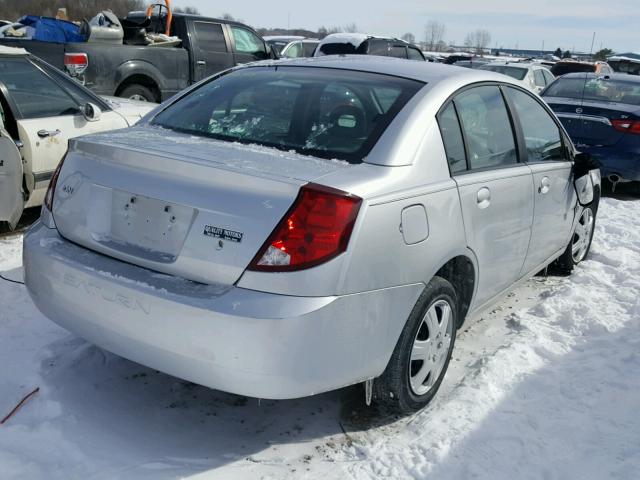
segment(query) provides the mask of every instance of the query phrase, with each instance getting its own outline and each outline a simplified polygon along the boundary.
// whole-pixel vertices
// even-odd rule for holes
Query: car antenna
[[[581,98],[581,110],[584,106],[584,100],[586,88],[586,85],[588,77],[588,73],[586,71],[585,74],[582,93]]]

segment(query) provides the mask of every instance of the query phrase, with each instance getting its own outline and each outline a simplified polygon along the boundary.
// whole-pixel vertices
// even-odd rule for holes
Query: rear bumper
[[[602,177],[606,178],[612,175],[616,175],[623,180],[630,181],[640,181],[640,153],[632,152],[622,152],[614,148],[602,147],[593,147],[589,148],[581,148],[580,150],[591,155],[595,161],[599,164]]]
[[[384,370],[403,326],[423,287],[419,284],[336,297],[295,297],[271,294],[227,286],[203,285],[130,265],[80,247],[60,237],[57,231],[38,223],[24,237],[25,282],[31,297],[42,313],[61,326],[110,351],[150,367],[212,388],[248,396],[273,399],[296,398],[335,389],[377,376]]]

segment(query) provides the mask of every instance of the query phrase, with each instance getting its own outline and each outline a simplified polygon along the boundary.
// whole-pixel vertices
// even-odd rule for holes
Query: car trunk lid
[[[113,133],[97,135],[72,141],[55,193],[54,216],[57,228],[64,237],[88,248],[136,265],[206,283],[232,284],[236,282],[269,235],[294,202],[302,185],[343,168],[350,168],[346,162],[322,160],[268,148],[235,144],[190,136],[152,127],[141,127]]]
[[[576,145],[599,146],[611,146],[619,142],[626,134],[613,127],[613,120],[629,120],[633,121],[639,119],[637,106],[612,102],[596,102],[586,101],[580,102],[575,99],[552,97],[546,97],[545,99],[561,121]]]

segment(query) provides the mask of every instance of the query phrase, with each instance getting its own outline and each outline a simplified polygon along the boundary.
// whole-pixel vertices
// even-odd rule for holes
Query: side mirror
[[[590,154],[581,152],[574,155],[574,171],[576,178],[583,175],[587,174],[591,170],[598,169],[599,167],[598,163],[594,160]]]
[[[85,119],[89,122],[93,122],[99,120],[102,112],[100,108],[96,105],[92,103],[88,102],[83,107],[83,114]]]
[[[280,58],[275,47],[276,46],[270,45],[272,46],[267,46],[269,53],[269,58],[272,59],[276,60]]]
[[[600,167],[598,165],[588,153],[577,153],[574,157],[574,184],[578,198],[579,203],[582,205],[587,205],[593,201],[594,195],[594,189],[593,180],[589,172]]]

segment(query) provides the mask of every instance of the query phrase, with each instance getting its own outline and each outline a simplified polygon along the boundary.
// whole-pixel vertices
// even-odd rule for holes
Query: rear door
[[[560,250],[566,247],[573,223],[576,196],[572,181],[572,163],[559,126],[546,108],[533,95],[512,87],[505,87],[504,91],[522,131],[521,141],[526,149],[525,160],[531,169],[533,177],[535,202],[531,242],[523,269],[523,275],[539,267]]]
[[[192,24],[193,36],[192,47],[193,77],[196,82],[233,66],[235,62],[231,53],[231,47],[224,33],[224,29],[222,24],[208,21],[194,21]]]
[[[9,134],[2,126],[0,121],[0,222],[8,222],[12,229],[14,228],[22,214],[24,203],[22,192],[22,183],[23,177],[22,162],[22,158],[13,138]]]
[[[30,193],[40,190],[37,195],[32,195],[29,200],[27,206],[35,206],[41,203],[44,191],[53,172],[66,151],[69,138],[85,134],[128,126],[125,119],[102,104],[105,110],[98,121],[88,122],[81,113],[81,106],[88,101],[95,102],[95,98],[88,95],[75,85],[71,79],[63,78],[70,84],[63,86],[55,79],[57,75],[50,76],[43,66],[37,65],[26,58],[0,59],[0,80],[6,92],[8,105],[10,105],[16,121],[18,139],[22,142],[23,167],[27,176],[26,183]]]
[[[498,85],[485,85],[467,89],[456,95],[451,103],[442,110],[438,117],[453,178],[457,181],[468,245],[477,255],[479,274],[476,305],[482,305],[507,288],[518,279],[525,259],[530,239],[533,216],[533,188],[531,170],[520,162],[512,125],[504,99]],[[461,157],[463,150],[466,154],[463,162]]]

